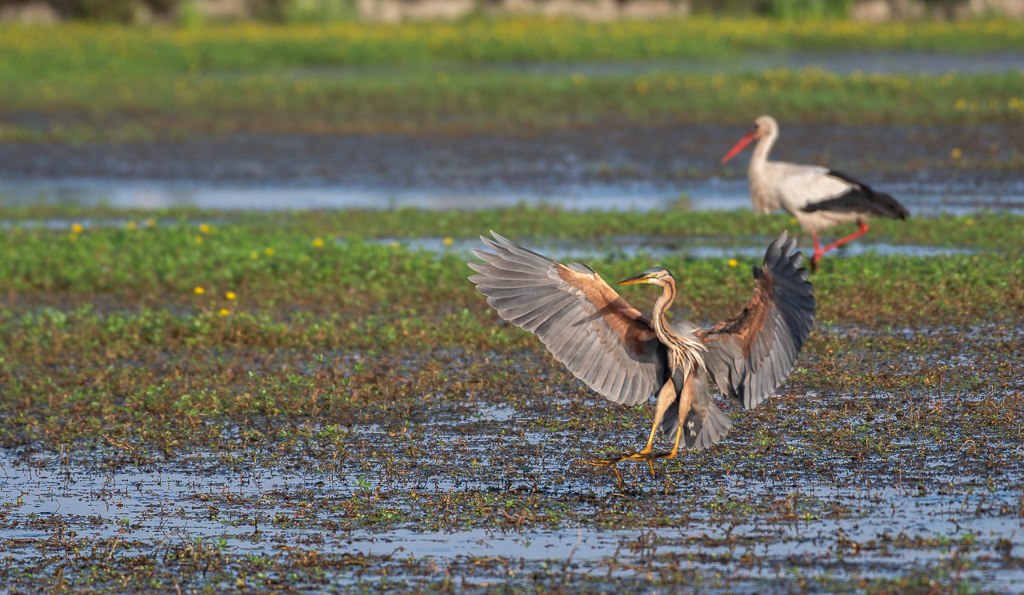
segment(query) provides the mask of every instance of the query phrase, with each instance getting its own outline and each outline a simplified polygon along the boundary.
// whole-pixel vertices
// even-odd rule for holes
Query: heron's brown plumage
[[[563,265],[559,264],[557,268],[559,277],[571,286],[580,291],[583,295],[596,309],[596,315],[602,317],[605,323],[630,351],[643,354],[651,347],[650,342],[657,337],[650,320],[627,302],[595,272],[585,273],[574,271]]]
[[[656,385],[660,386],[666,378],[663,348],[657,339],[649,321],[625,301],[593,270],[581,263],[559,264],[515,244],[493,231],[494,239],[482,237],[484,244],[494,252],[475,250],[474,254],[484,262],[468,263],[479,274],[469,277],[502,318],[537,335],[556,359],[596,392],[617,403],[635,405],[646,401]]]

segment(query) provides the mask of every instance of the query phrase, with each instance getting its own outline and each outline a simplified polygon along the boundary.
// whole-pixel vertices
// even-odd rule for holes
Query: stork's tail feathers
[[[866,184],[844,173],[834,170],[829,170],[828,175],[850,185],[850,189],[843,194],[829,199],[813,202],[800,209],[805,212],[829,211],[853,213],[899,219],[905,219],[909,217],[909,211],[893,197],[888,194],[876,191]]]
[[[890,218],[904,220],[910,216],[909,211],[893,197],[889,194],[872,191],[869,189],[874,206],[876,214]]]

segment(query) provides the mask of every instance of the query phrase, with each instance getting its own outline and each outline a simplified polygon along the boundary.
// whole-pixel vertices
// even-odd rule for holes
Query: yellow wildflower
[[[80,223],[76,222],[72,224],[70,229],[73,234],[79,234],[83,232],[84,228]]]
[[[319,248],[323,246],[324,242],[322,238],[318,237],[314,239],[312,243],[314,247]]]
[[[130,220],[125,223],[125,229],[129,231],[133,231],[133,230],[137,229],[137,224],[134,220]]]
[[[198,295],[202,295],[205,293],[205,289],[201,286],[196,286],[194,289],[194,293]]]
[[[272,248],[268,248],[264,251],[267,256],[271,256],[274,255],[274,249]]]
[[[237,296],[236,295],[233,291],[229,291],[225,293],[225,298],[230,301],[231,300],[235,300]]]
[[[394,249],[399,247],[400,243],[396,241],[392,241],[389,245],[390,247]]]
[[[250,254],[250,258],[253,260],[257,260],[259,257],[259,256],[258,252],[254,251],[253,250]]]
[[[962,152],[960,148],[954,148],[951,152],[951,157],[955,160],[959,160],[962,156]]]
[[[728,266],[730,267],[734,267],[738,266],[738,261],[735,259],[730,259],[728,262]]]
[[[194,242],[197,243],[202,243],[203,241],[203,237],[200,235],[195,235],[194,238]]]
[[[449,246],[453,245],[453,239],[450,237],[445,237],[443,241],[444,246]]]
[[[75,243],[78,239],[78,235],[74,233],[72,233],[68,235],[69,242],[70,241]]]
[[[203,223],[199,225],[199,229],[200,233],[205,234],[211,233],[210,232],[211,228],[208,224],[204,223]]]
[[[964,223],[965,223],[966,226],[973,226],[974,224],[974,220],[971,218],[967,218]]]
[[[156,221],[154,218],[150,217],[145,220],[145,226],[148,227],[152,227],[156,225]]]
[[[219,315],[222,316],[226,316],[230,314],[230,312],[228,309],[224,308],[223,308],[219,310]]]

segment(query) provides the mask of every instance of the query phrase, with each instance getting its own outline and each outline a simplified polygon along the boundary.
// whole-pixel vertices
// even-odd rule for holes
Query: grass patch
[[[1018,23],[997,21],[936,24],[781,23],[764,20],[695,20],[590,24],[568,21],[475,21],[462,25],[440,23],[389,25],[350,24],[275,26],[254,24],[192,29],[65,25],[55,28],[0,28],[0,111],[75,115],[32,127],[9,124],[0,127],[0,140],[131,140],[156,136],[247,130],[325,132],[461,129],[518,129],[523,126],[555,126],[621,120],[746,121],[756,112],[787,113],[790,121],[937,122],[1024,122],[1024,80],[1019,73],[939,76],[861,75],[838,76],[815,70],[720,74],[701,74],[659,66],[637,68],[638,75],[587,75],[562,67],[549,73],[527,74],[502,65],[530,62],[612,62],[694,58],[713,62],[764,50],[964,49],[986,50],[1024,47],[1024,28]]]
[[[594,61],[722,57],[763,50],[895,50],[972,52],[1024,48],[1024,25],[1011,20],[906,23],[860,23],[845,21],[780,22],[772,19],[722,19],[698,17],[650,21],[583,22],[565,19],[515,19],[477,20],[459,23],[413,22],[398,24],[341,23],[280,26],[256,23],[188,28],[138,27],[68,24],[51,27],[3,26],[0,30],[0,57],[18,59],[4,71],[37,68],[40,74],[103,66],[105,71],[163,72],[236,71],[272,71],[280,68],[343,65],[434,64],[453,62]]]

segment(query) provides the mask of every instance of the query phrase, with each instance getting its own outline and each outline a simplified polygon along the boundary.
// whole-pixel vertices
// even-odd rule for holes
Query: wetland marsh
[[[351,27],[239,27],[151,31],[72,25],[52,48],[40,29],[4,29],[0,39],[0,373],[0,580],[10,592],[243,591],[835,592],[1019,592],[1024,581],[1024,331],[1024,190],[1021,186],[1024,95],[1020,70],[1005,67],[857,72],[835,55],[832,70],[763,71],[751,52],[941,52],[956,38],[960,66],[984,52],[1015,55],[1024,47],[1024,28],[1012,22],[830,27],[696,19],[692,22],[584,25],[569,22]],[[748,207],[743,166],[716,163],[755,115],[788,107],[778,155],[796,162],[837,164],[908,203],[911,220],[878,220],[850,249],[826,256],[814,276],[818,325],[779,394],[751,412],[718,400],[735,427],[713,448],[655,466],[620,464],[624,482],[579,462],[585,455],[634,448],[646,438],[650,408],[610,405],[574,379],[533,337],[500,321],[468,281],[470,252],[489,228],[557,257],[582,259],[611,281],[662,264],[679,278],[679,300],[670,315],[707,325],[738,312],[753,288],[750,273],[772,237],[796,226],[789,216],[755,217]],[[627,286],[621,294],[644,312],[654,302],[653,292]],[[542,44],[522,41],[526,25],[537,26]],[[857,122],[836,123],[852,104]]]
[[[514,210],[438,214],[411,210],[272,215],[168,211],[111,226],[89,225],[91,211],[73,208],[66,229],[18,225],[41,209],[10,209],[0,284],[8,297],[0,313],[3,443],[0,573],[15,590],[36,586],[160,589],[238,586],[257,589],[534,588],[556,591],[643,591],[683,584],[695,590],[761,591],[769,588],[903,590],[1012,590],[1022,576],[1021,437],[1024,270],[1018,214],[922,219],[905,235],[895,224],[873,231],[876,240],[902,244],[936,236],[971,253],[946,255],[862,254],[827,259],[814,277],[820,324],[781,394],[750,413],[726,408],[736,427],[722,443],[647,473],[645,466],[622,466],[625,484],[578,462],[585,452],[621,449],[642,439],[649,414],[604,403],[577,382],[525,333],[498,323],[468,282],[462,243],[435,250],[352,238],[392,230],[397,217],[415,238],[419,223],[455,237],[488,221],[519,235],[544,218],[555,229],[573,223],[574,244],[601,246],[602,231],[633,224],[617,213]],[[748,268],[758,256],[693,255],[663,253],[656,261],[682,273],[680,315],[707,323],[737,310],[751,287]],[[727,251],[726,230],[756,225],[750,213],[711,213],[704,217],[706,234],[686,240]],[[613,279],[653,264],[648,253],[622,254],[596,247],[588,262]],[[662,223],[667,231],[700,213],[677,212]],[[652,296],[635,290],[626,298],[646,308]]]

